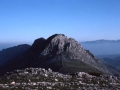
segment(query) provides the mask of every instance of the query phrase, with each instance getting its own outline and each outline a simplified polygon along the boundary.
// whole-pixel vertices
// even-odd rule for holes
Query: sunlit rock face
[[[74,39],[73,38],[69,38],[63,34],[54,34],[47,39],[41,38],[36,39],[30,48],[22,55],[11,60],[2,66],[2,70],[1,68],[0,71],[4,73],[8,71],[12,71],[12,70],[25,68],[30,67],[36,67],[47,68],[45,69],[50,68],[54,71],[57,71],[63,73],[71,73],[80,72],[78,71],[90,73],[92,72],[95,73],[109,73],[109,72],[103,64],[92,54],[88,50],[84,50],[80,44]]]
[[[44,58],[43,62],[44,60],[47,61],[43,64],[47,63],[45,64],[50,64],[54,62],[59,62],[59,65],[61,61],[62,64],[60,65],[64,68],[68,67],[67,66],[66,64],[67,62],[68,66],[71,66],[70,69],[71,67],[76,68],[76,65],[77,64],[73,64],[76,63],[78,64],[77,66],[79,67],[78,70],[79,71],[80,66],[79,65],[85,65],[84,67],[82,66],[83,70],[81,69],[83,72],[85,68],[87,72],[87,68],[88,70],[89,69],[88,71],[90,72],[95,71],[93,70],[97,71],[97,70],[101,72],[106,72],[108,73],[107,69],[103,66],[95,56],[94,58],[94,55],[89,52],[91,51],[85,50],[84,50],[80,44],[74,39],[73,38],[69,38],[63,34],[57,34],[50,36],[46,41],[46,46],[43,51],[39,54],[39,58]],[[64,71],[64,69],[61,69],[60,71],[62,72],[62,70]],[[45,57],[48,57],[46,60]],[[90,68],[87,67],[93,67],[91,68]],[[94,68],[94,69],[95,70],[91,69]],[[73,62],[74,62],[75,63],[71,63]],[[49,58],[51,59],[48,59]]]

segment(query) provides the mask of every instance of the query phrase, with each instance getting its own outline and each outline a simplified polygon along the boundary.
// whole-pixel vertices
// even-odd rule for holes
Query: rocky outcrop
[[[33,44],[25,53],[25,54],[10,60],[11,61],[7,63],[2,66],[2,69],[0,69],[1,72],[5,73],[5,72],[28,67],[35,67],[50,68],[54,71],[57,71],[63,73],[73,73],[81,71],[81,72],[85,72],[89,73],[93,72],[98,73],[109,73],[109,72],[106,68],[104,64],[103,64],[93,55],[88,51],[83,49],[81,45],[74,39],[73,38],[69,38],[63,34],[56,34],[51,36],[47,39],[41,38],[35,40]]]
[[[47,44],[43,51],[40,53],[39,57],[41,60],[41,62],[43,58],[43,62],[44,61],[47,61],[43,63],[45,64],[46,63],[46,65],[49,64],[53,63],[54,62],[62,63],[62,67],[61,72],[63,69],[64,68],[69,68],[69,66],[71,66],[70,68],[72,67],[71,65],[74,65],[73,69],[74,68],[76,68],[76,64],[73,64],[76,62],[78,65],[77,65],[79,68],[82,62],[82,65],[85,65],[85,67],[80,67],[83,68],[83,72],[85,68],[90,70],[88,71],[90,72],[95,71],[98,72],[96,71],[104,72],[108,73],[107,69],[104,66],[97,58],[88,51],[83,49],[81,45],[75,40],[73,38],[69,38],[66,36],[62,34],[56,34],[50,37],[46,40],[47,42]],[[67,63],[67,64],[69,63],[68,67],[64,65]],[[78,68],[78,71],[82,69]],[[66,69],[65,73],[67,71]],[[50,58],[52,59],[47,59]],[[70,65],[71,62],[72,64]],[[72,63],[73,61],[74,63]],[[46,58],[47,57],[49,58]],[[94,67],[94,70],[93,69]],[[87,70],[86,71],[87,73]]]
[[[19,70],[14,70],[16,71],[5,73],[7,74],[3,77],[0,77],[0,90],[29,90],[27,89],[32,90],[34,89],[39,90],[120,90],[120,78],[114,76],[108,75],[106,75],[94,76],[84,72],[78,72],[73,78],[73,75],[63,74],[58,72],[54,72],[50,69],[46,70],[43,68],[25,68],[27,69]]]
[[[42,38],[38,38],[40,39],[36,39],[32,45],[30,49],[32,52],[41,52],[44,48],[46,43],[46,39]]]

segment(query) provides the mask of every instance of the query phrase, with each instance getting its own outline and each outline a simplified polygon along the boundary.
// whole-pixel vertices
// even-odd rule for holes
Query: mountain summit
[[[55,34],[46,39],[42,38],[36,39],[32,45],[24,54],[20,55],[17,57],[13,58],[4,64],[0,70],[0,72],[4,73],[8,71],[12,71],[12,70],[25,68],[30,67],[35,67],[40,68],[38,67],[45,68],[51,68],[52,70],[64,73],[73,73],[77,72],[98,73],[109,73],[109,72],[103,64],[88,50],[83,49],[81,45],[74,39],[73,38],[69,38],[63,34]]]

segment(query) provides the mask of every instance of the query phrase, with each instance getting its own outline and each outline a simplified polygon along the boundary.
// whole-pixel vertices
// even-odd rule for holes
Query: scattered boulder
[[[15,82],[14,81],[9,84],[14,85],[15,85]]]
[[[87,73],[83,72],[77,72],[77,75],[74,77],[73,77],[69,74],[64,74],[57,72],[49,72],[49,70],[47,70],[40,68],[25,68],[27,69],[18,70],[12,71],[14,72],[8,72],[11,74],[0,77],[0,90],[18,89],[20,88],[22,90],[28,90],[28,87],[30,90],[34,88],[34,89],[47,90],[51,89],[52,90],[70,90],[70,89],[75,90],[107,90],[119,90],[120,88],[120,78],[110,75],[106,75],[106,74],[98,76],[93,76]],[[49,75],[47,77],[43,76],[45,75]],[[38,72],[37,74],[33,74],[36,72]],[[28,72],[28,73],[27,74],[23,72]],[[45,70],[45,72],[42,71]],[[33,71],[31,72],[28,71]]]

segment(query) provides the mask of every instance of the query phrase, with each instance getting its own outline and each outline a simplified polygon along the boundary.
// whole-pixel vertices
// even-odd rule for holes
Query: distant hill
[[[120,69],[120,55],[105,55],[103,56],[97,56],[99,59],[105,63],[106,63]]]
[[[108,67],[113,69],[119,72],[120,72],[120,54],[116,54],[118,55],[103,55],[97,56],[99,59],[100,60],[108,66]]]
[[[119,42],[120,44],[120,40],[108,40],[100,39],[100,40],[88,41],[81,42],[84,43],[118,43]]]
[[[111,55],[120,54],[120,40],[95,40],[97,41],[92,41],[80,42],[81,45],[86,49],[90,50],[95,56],[100,55]]]
[[[4,49],[11,47],[18,45],[14,43],[0,43],[0,52],[3,48]]]
[[[23,43],[27,44],[26,43],[30,45],[31,45],[31,42],[25,42],[27,43],[23,42],[5,42],[7,43],[3,42],[0,42],[0,52],[3,48],[4,49],[12,47],[17,46],[21,44],[25,44]]]
[[[30,46],[31,45],[23,44],[21,45],[20,45],[12,47],[7,48],[0,51],[0,65],[1,65],[13,58],[14,58],[20,55],[27,50]]]
[[[99,55],[95,57],[98,57],[100,59],[104,58],[108,58],[113,59],[119,57],[120,57],[120,54],[115,54],[113,55]]]

